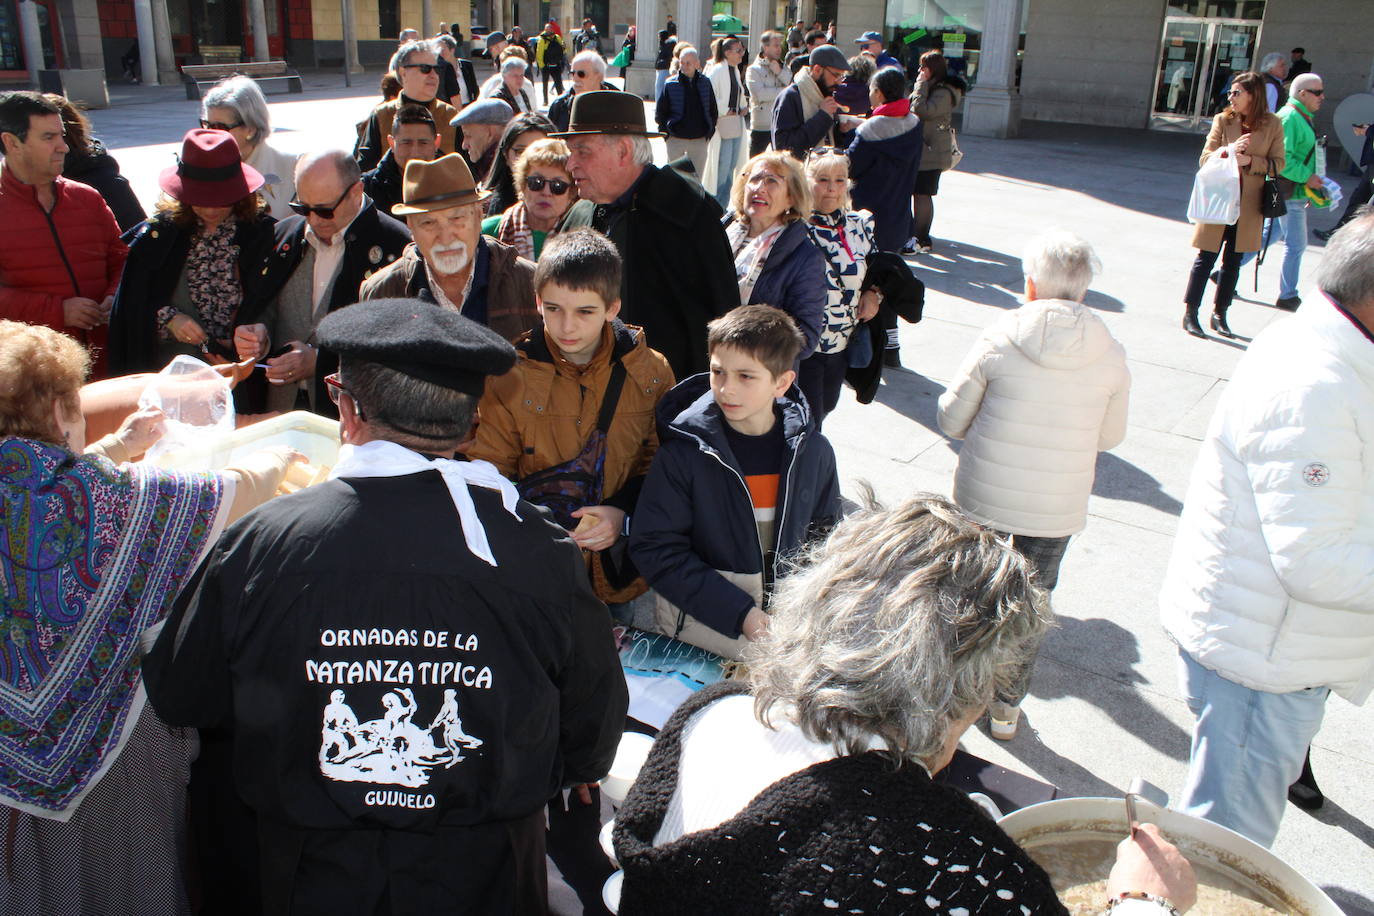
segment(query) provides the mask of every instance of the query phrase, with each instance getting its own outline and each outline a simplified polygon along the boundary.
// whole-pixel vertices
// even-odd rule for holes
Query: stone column
[[[33,0],[19,0],[20,27],[22,43],[29,79],[34,88],[38,88],[38,71],[46,67],[43,53],[37,5]]]
[[[342,28],[342,40],[344,48],[344,60],[346,74],[355,74],[364,72],[359,60],[354,13],[354,0],[341,0]],[[346,83],[351,86],[351,79]]]
[[[624,89],[646,98],[652,98],[655,76],[654,66],[658,49],[658,31],[664,23],[657,21],[660,14],[660,7],[657,0],[635,0],[636,47],[635,56],[626,74]]]
[[[756,58],[760,47],[761,36],[763,32],[775,27],[773,20],[772,0],[749,0],[749,10],[747,23],[749,55],[750,59]]]
[[[962,130],[969,135],[1009,138],[1018,136],[1021,108],[1021,98],[1015,84],[1016,57],[1020,34],[1022,0],[987,0],[985,28],[983,33],[975,87],[968,95],[964,103]]]
[[[270,53],[265,5],[264,0],[247,0],[254,49],[252,59],[256,61],[266,61],[271,59]]]
[[[144,85],[158,85],[157,61],[153,15],[150,0],[135,0],[134,5],[137,35],[140,54],[141,79]]]
[[[173,85],[179,80],[179,74],[176,68],[166,0],[150,0],[153,21],[154,41],[159,82],[163,85]]]
[[[701,53],[703,60],[708,59],[709,52],[711,4],[702,0],[680,0],[676,16],[679,40],[684,41],[696,47]]]
[[[433,4],[432,0],[422,0],[421,9],[421,37],[427,40],[435,35],[435,24],[433,12]],[[505,4],[502,3],[502,14],[504,19]]]

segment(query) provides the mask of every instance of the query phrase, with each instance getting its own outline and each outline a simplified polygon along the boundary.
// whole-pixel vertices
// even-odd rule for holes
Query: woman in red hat
[[[214,364],[234,360],[233,329],[239,309],[250,297],[263,260],[273,244],[273,223],[258,192],[265,180],[253,167],[241,162],[234,136],[221,130],[193,129],[185,135],[179,162],[161,173],[159,182],[164,195],[157,204],[155,215],[126,234],[130,254],[116,295],[110,322],[110,367],[115,374],[158,371],[177,355],[188,354]]]

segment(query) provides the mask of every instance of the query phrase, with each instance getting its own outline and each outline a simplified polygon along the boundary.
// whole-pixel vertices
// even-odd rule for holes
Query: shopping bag
[[[1236,159],[1226,150],[1212,157],[1200,167],[1195,177],[1187,213],[1188,218],[1192,223],[1230,225],[1236,223],[1240,215],[1241,181]]]
[[[146,457],[154,460],[163,455],[233,433],[235,429],[235,414],[230,381],[206,363],[186,355],[178,355],[158,374],[151,377],[139,398],[138,407],[158,407],[165,413],[165,433],[148,451]]]
[[[624,46],[610,64],[609,67],[628,67],[631,61],[629,46]]]

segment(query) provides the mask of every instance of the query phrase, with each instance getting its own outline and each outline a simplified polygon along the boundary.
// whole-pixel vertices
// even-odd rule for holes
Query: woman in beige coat
[[[931,231],[934,215],[933,197],[937,195],[941,172],[953,168],[954,135],[951,125],[952,116],[968,87],[960,77],[948,73],[946,61],[941,51],[933,50],[921,55],[919,75],[910,99],[912,113],[920,119],[923,131],[924,147],[913,190],[913,236],[903,253],[932,251]]]
[[[1282,124],[1268,109],[1263,76],[1252,71],[1236,75],[1229,92],[1230,106],[1215,117],[1200,160],[1200,165],[1215,156],[1235,157],[1241,173],[1241,207],[1239,220],[1233,225],[1197,224],[1192,243],[1198,250],[1185,295],[1184,329],[1193,336],[1206,337],[1198,321],[1200,305],[1209,276],[1220,252],[1222,264],[1219,274],[1210,327],[1223,337],[1234,337],[1226,321],[1226,314],[1234,296],[1239,274],[1242,253],[1260,249],[1263,218],[1260,212],[1261,191],[1266,174],[1277,174],[1284,168],[1284,136]]]

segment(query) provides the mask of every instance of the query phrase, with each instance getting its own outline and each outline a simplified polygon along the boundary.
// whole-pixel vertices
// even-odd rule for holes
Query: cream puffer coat
[[[964,440],[954,481],[954,499],[972,519],[995,530],[1036,537],[1064,537],[1082,530],[1086,526],[1087,503],[1093,485],[1097,453],[1118,445],[1125,436],[1130,380],[1123,349],[1096,314],[1081,303],[1048,299],[1032,301],[1004,316],[986,329],[970,351],[961,369],[939,400],[938,423],[943,433]]]
[[[1265,330],[1249,347],[1220,400],[1195,465],[1160,601],[1164,626],[1182,649],[1204,666],[1250,689],[1279,693],[1326,686],[1352,702],[1363,703],[1374,688],[1374,340],[1323,296],[1304,304],[1297,314]]]

